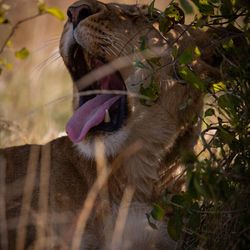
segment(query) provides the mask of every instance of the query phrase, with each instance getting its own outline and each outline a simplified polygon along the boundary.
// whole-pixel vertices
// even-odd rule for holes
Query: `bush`
[[[186,178],[186,191],[173,196],[166,190],[158,204],[155,205],[148,218],[160,219],[171,210],[168,224],[168,233],[175,240],[179,240],[180,249],[247,249],[250,244],[250,196],[250,145],[250,94],[249,81],[250,75],[249,48],[250,28],[249,30],[250,5],[249,1],[213,0],[202,1],[196,0],[190,1],[180,0],[182,9],[174,3],[167,7],[159,16],[160,29],[163,34],[168,31],[175,22],[180,23],[184,17],[184,12],[190,14],[198,11],[190,25],[195,28],[215,30],[213,35],[217,36],[216,55],[221,61],[219,68],[223,79],[218,82],[197,81],[195,86],[207,94],[206,103],[203,118],[203,130],[200,137],[202,145],[196,154],[184,152],[182,159],[185,166]],[[189,54],[185,51],[181,58],[189,61]],[[155,11],[153,1],[149,8],[150,13]],[[192,77],[192,82],[196,78]]]

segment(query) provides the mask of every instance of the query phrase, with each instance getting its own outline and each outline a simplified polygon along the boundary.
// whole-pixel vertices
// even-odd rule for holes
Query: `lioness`
[[[1,214],[1,245],[10,249],[40,248],[45,249],[59,248],[86,249],[174,249],[175,243],[167,237],[166,222],[158,222],[158,231],[149,227],[145,214],[150,211],[150,206],[166,188],[175,189],[174,178],[179,162],[181,152],[192,149],[196,142],[199,131],[198,118],[202,109],[202,93],[182,79],[178,72],[179,63],[173,55],[173,48],[177,48],[180,55],[187,47],[198,47],[203,54],[188,66],[201,78],[217,76],[218,72],[213,66],[210,42],[205,33],[177,23],[164,37],[147,18],[147,7],[134,5],[106,4],[93,0],[81,0],[71,5],[68,10],[68,20],[61,35],[60,50],[61,55],[74,83],[73,115],[66,127],[68,137],[59,138],[43,146],[35,145],[27,145],[0,150],[2,199]],[[155,100],[143,99],[141,89],[147,89],[152,85],[152,81],[158,91]],[[157,58],[160,66],[150,65],[150,58]],[[142,37],[146,37],[147,48],[141,49]],[[136,62],[140,61],[143,67],[137,67]]]

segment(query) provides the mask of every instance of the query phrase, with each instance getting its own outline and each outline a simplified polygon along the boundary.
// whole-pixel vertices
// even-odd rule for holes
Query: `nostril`
[[[86,8],[82,8],[79,12],[79,14],[78,18],[80,21],[88,17],[92,14],[90,9],[86,6]]]
[[[73,23],[74,28],[83,20],[91,15],[92,15],[91,9],[86,5],[82,5],[78,6],[75,6],[69,7],[67,11],[67,15],[69,19],[69,21]]]

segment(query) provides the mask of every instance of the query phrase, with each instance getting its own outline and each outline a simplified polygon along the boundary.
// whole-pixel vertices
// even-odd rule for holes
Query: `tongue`
[[[107,95],[97,95],[96,97],[87,102],[83,105],[76,111],[75,111],[73,115],[67,124],[66,129],[66,131],[70,139],[75,143],[77,143],[83,140],[90,129],[98,125],[104,120],[105,114],[105,110],[110,108],[121,96]]]

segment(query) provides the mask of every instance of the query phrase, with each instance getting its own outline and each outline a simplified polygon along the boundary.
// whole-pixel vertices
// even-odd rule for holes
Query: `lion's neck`
[[[166,157],[170,149],[166,149],[165,143],[156,143],[153,145],[146,141],[139,141],[129,140],[129,146],[122,150],[120,152],[116,157],[107,157],[108,165],[111,169],[111,173],[108,182],[109,198],[113,201],[111,202],[119,203],[124,191],[126,187],[131,186],[135,188],[134,200],[138,201],[149,202],[157,198],[162,190],[159,186],[163,185],[166,180],[163,178],[161,173],[166,172],[168,167],[171,165],[168,157]],[[78,169],[87,181],[90,189],[96,178],[96,167],[95,158],[87,158],[83,153],[80,158],[84,159],[84,166],[80,163],[81,169]]]

